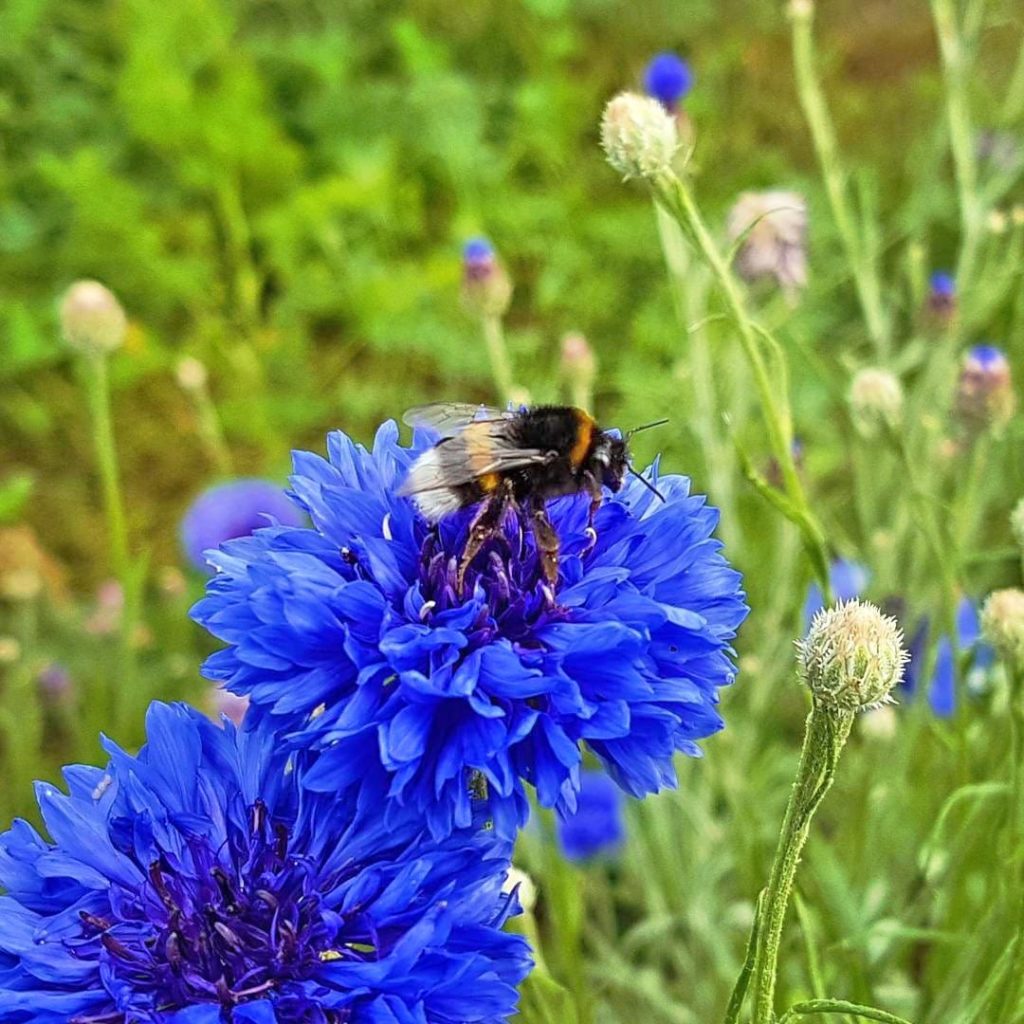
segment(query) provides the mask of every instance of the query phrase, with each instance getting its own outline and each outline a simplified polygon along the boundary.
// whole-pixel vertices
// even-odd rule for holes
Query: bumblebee
[[[546,512],[546,501],[562,496],[583,493],[590,495],[590,529],[602,501],[602,488],[619,492],[627,473],[632,473],[653,491],[657,489],[632,469],[628,441],[635,432],[667,421],[663,420],[637,428],[621,439],[601,428],[585,410],[564,406],[542,406],[505,411],[467,404],[439,403],[411,409],[403,418],[409,426],[430,428],[442,435],[437,444],[417,457],[398,493],[411,496],[423,516],[434,524],[457,510],[480,505],[470,525],[457,573],[457,586],[461,592],[466,571],[486,543],[498,533],[507,510],[517,509],[534,533],[544,576],[553,588],[558,578],[559,538]]]

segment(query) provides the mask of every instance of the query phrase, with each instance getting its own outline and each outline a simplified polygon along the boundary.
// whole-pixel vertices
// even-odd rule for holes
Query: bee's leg
[[[602,504],[603,498],[601,483],[592,473],[586,472],[584,476],[585,488],[591,499],[588,516],[588,523],[586,532],[591,540],[586,550],[590,550],[596,544],[597,536],[594,524],[596,515]]]
[[[541,504],[530,509],[530,522],[536,541],[542,569],[545,577],[552,588],[557,584],[559,569],[559,553],[560,543],[558,535],[548,517],[545,507]]]
[[[506,480],[483,504],[470,525],[466,543],[458,565],[456,581],[456,590],[460,595],[463,591],[465,575],[471,563],[487,541],[500,530],[502,519],[512,497],[510,483]]]

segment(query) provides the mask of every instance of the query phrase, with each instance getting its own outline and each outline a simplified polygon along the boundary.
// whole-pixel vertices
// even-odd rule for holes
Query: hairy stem
[[[773,1024],[775,992],[781,937],[797,867],[808,836],[812,817],[832,783],[839,756],[853,723],[854,713],[829,711],[814,705],[806,721],[804,742],[796,777],[785,814],[762,908],[754,972],[754,1024]]]

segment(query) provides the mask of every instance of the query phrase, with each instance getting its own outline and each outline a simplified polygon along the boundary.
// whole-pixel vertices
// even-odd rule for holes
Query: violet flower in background
[[[862,596],[866,591],[871,579],[870,571],[860,563],[844,559],[836,559],[831,564],[829,570],[829,579],[836,602],[849,601]],[[825,607],[823,592],[816,581],[809,587],[802,614],[804,635],[808,630],[814,615]]]
[[[651,59],[644,71],[643,84],[645,92],[658,101],[671,112],[675,112],[682,99],[690,92],[694,83],[694,74],[688,62],[672,52],[663,52]]]
[[[583,861],[601,854],[612,853],[622,845],[626,836],[626,830],[624,810],[626,798],[621,789],[605,773],[597,771],[584,771],[581,775],[581,782],[576,811],[559,819],[556,825],[556,835],[562,851],[570,861]]]
[[[269,481],[253,478],[235,480],[212,486],[197,497],[185,514],[180,527],[180,540],[183,553],[192,566],[206,573],[215,571],[207,561],[206,553],[233,539],[250,535],[256,530],[274,523],[296,527],[303,525],[305,517],[289,499],[281,487]]]
[[[900,688],[908,701],[924,695],[936,717],[948,718],[954,714],[958,705],[958,698],[956,682],[958,664],[963,674],[963,680],[968,691],[978,688],[984,677],[995,663],[995,653],[991,647],[982,641],[978,606],[966,596],[958,603],[955,618],[955,636],[940,635],[935,642],[935,655],[928,680],[923,678],[927,662],[932,626],[927,616],[918,625],[909,646],[910,659]]]

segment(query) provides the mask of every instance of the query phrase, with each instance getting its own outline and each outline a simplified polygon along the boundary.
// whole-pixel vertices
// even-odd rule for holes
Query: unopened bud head
[[[561,343],[561,369],[564,377],[571,381],[581,381],[588,384],[592,382],[597,372],[597,364],[596,357],[592,348],[584,335],[576,331],[563,336]]]
[[[1016,404],[1010,365],[1005,353],[997,346],[985,344],[972,347],[965,357],[958,382],[955,407],[957,418],[968,433],[976,434],[988,428],[1002,429],[1012,417]]]
[[[889,371],[876,368],[865,368],[858,372],[852,381],[850,393],[850,403],[856,427],[865,436],[874,436],[883,429],[896,429],[901,422],[904,396],[899,379]]]
[[[889,700],[889,695],[900,681],[908,656],[903,647],[903,635],[895,619],[886,616],[874,605],[853,600],[819,611],[814,617],[807,638],[797,642],[800,676],[811,690],[816,706],[836,711],[854,712],[874,707]]]
[[[1024,554],[1024,497],[1017,504],[1011,513],[1010,520],[1010,526],[1017,544]]]
[[[1008,588],[992,592],[984,604],[981,615],[982,632],[986,640],[993,646],[1008,665],[1017,669],[1024,669],[1024,591],[1016,588]]]
[[[178,384],[185,392],[196,393],[202,391],[206,387],[208,376],[205,365],[195,357],[185,355],[177,364],[175,373]]]
[[[601,122],[601,144],[610,165],[626,179],[637,178],[652,180],[670,171],[672,162],[679,145],[676,121],[657,99],[626,92],[618,95],[607,104]]]
[[[123,345],[127,323],[124,310],[112,292],[97,281],[83,280],[75,283],[68,289],[60,303],[60,317],[63,335],[68,345],[80,351],[94,355],[101,355],[115,351]]]
[[[462,302],[467,311],[474,315],[482,317],[501,317],[507,312],[512,296],[512,283],[490,242],[486,238],[478,237],[469,240],[463,247],[463,265]]]

